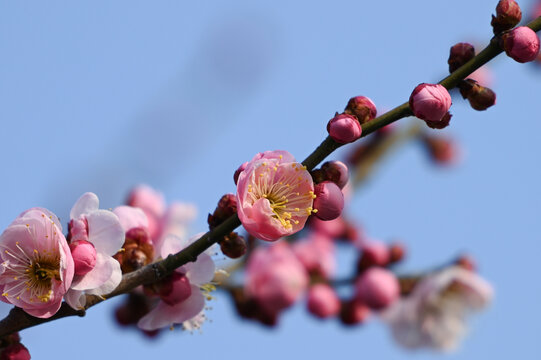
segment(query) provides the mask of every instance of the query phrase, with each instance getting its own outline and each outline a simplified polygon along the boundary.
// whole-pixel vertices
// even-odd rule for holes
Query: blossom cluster
[[[180,251],[190,243],[187,237],[187,226],[195,216],[194,206],[181,203],[174,203],[166,208],[162,194],[146,186],[138,186],[130,194],[127,205],[119,206],[112,210],[100,209],[98,197],[93,193],[84,193],[71,208],[67,234],[63,234],[61,222],[53,212],[44,208],[33,208],[23,212],[0,234],[0,280],[1,300],[19,307],[27,313],[38,318],[49,318],[59,310],[63,300],[75,310],[85,309],[87,295],[103,297],[115,290],[122,280],[122,275],[164,258]],[[151,305],[145,313],[141,313],[136,322],[139,328],[150,331],[185,322],[189,325],[195,322],[200,324],[206,300],[215,271],[214,260],[206,253],[202,253],[194,261],[179,268],[160,282],[144,288],[136,288],[135,293],[145,294]]]

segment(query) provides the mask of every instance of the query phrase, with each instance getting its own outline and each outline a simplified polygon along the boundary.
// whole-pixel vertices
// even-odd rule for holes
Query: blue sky
[[[449,46],[464,40],[484,46],[492,34],[489,22],[497,1],[458,1],[372,2],[348,1],[324,2],[253,2],[97,1],[88,2],[0,2],[0,156],[2,163],[0,225],[4,229],[18,213],[32,206],[48,207],[65,220],[73,203],[85,191],[95,191],[106,208],[121,203],[130,187],[143,181],[163,191],[168,199],[195,203],[201,212],[192,232],[204,231],[206,215],[223,193],[233,192],[232,171],[258,151],[284,148],[302,160],[324,139],[326,122],[354,95],[370,96],[379,108],[391,108],[406,101],[412,89],[420,82],[434,82],[446,75]],[[541,356],[539,347],[541,287],[536,266],[541,248],[540,212],[541,192],[539,97],[541,69],[500,56],[489,65],[495,79],[492,88],[498,95],[497,105],[485,112],[476,112],[455,97],[452,125],[443,132],[459,140],[464,155],[460,164],[452,169],[433,168],[418,145],[411,143],[389,158],[346,209],[373,237],[385,240],[398,236],[407,243],[411,253],[402,269],[414,270],[440,263],[464,250],[476,256],[482,275],[493,283],[497,294],[489,310],[473,319],[471,332],[459,351],[445,357],[452,359],[535,359]],[[277,357],[324,359],[334,356],[375,356],[382,359],[433,358],[432,352],[407,352],[395,346],[384,326],[375,321],[362,328],[344,329],[335,321],[322,323],[307,316],[302,304],[284,314],[280,328],[271,330],[237,319],[225,294],[218,293],[202,335],[173,332],[151,343],[135,332],[118,330],[111,317],[113,306],[106,303],[91,309],[85,319],[67,319],[24,331],[21,336],[35,358],[80,359],[124,356],[133,358],[182,356],[273,359]],[[534,2],[519,1],[526,11]]]

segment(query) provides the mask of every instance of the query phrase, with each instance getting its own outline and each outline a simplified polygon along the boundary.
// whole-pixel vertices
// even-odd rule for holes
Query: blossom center
[[[272,162],[263,162],[254,174],[251,182],[248,186],[248,192],[252,200],[252,204],[261,199],[266,199],[269,203],[274,218],[280,221],[282,226],[287,229],[291,229],[293,225],[299,223],[298,218],[306,217],[314,211],[312,207],[313,201],[316,196],[312,190],[307,191],[309,181],[306,177],[300,176],[299,171],[306,171],[306,167],[298,163],[284,164],[280,164]],[[284,169],[289,166],[292,168]]]

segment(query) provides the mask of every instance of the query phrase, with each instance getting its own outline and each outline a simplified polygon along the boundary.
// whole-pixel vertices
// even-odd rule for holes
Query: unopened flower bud
[[[220,225],[224,221],[232,215],[237,213],[237,200],[235,194],[225,194],[219,201],[217,206],[213,214],[208,214],[208,219],[209,229],[211,230]]]
[[[470,60],[475,56],[475,52],[474,48],[471,44],[467,43],[458,43],[451,47],[448,61],[449,67],[449,72],[451,73],[453,72]]]
[[[331,181],[337,185],[341,189],[347,184],[348,180],[348,168],[343,162],[339,161],[330,161],[323,164],[320,171],[323,171],[325,180]]]
[[[501,44],[507,55],[514,59],[516,61],[520,63],[530,62],[536,59],[539,53],[540,45],[540,41],[536,33],[531,29],[525,26],[521,26],[503,34],[501,38]]]
[[[341,306],[339,298],[333,288],[326,284],[316,284],[310,288],[308,292],[307,307],[310,313],[320,318],[328,318],[337,315],[340,311]]]
[[[361,274],[355,285],[356,291],[355,295],[358,300],[364,303],[372,309],[379,310],[386,308],[399,298],[400,292],[399,282],[394,274],[388,270],[377,267],[373,267]]]
[[[97,254],[95,248],[93,244],[87,241],[83,240],[79,240],[69,244],[74,263],[74,275],[84,275],[91,271],[95,267],[97,259]]]
[[[422,139],[423,143],[425,146],[429,156],[432,161],[439,165],[448,165],[453,163],[457,161],[458,157],[458,151],[457,147],[455,143],[452,139],[439,136],[423,136]]]
[[[0,351],[0,360],[28,360],[31,358],[28,350],[23,344],[19,343],[15,343],[8,346]]]
[[[313,207],[318,211],[314,214],[321,220],[333,220],[340,216],[344,205],[344,197],[340,188],[334,183],[330,181],[325,181],[314,186],[314,192],[316,196],[313,203]]]
[[[475,80],[469,79],[460,82],[459,87],[461,94],[463,98],[467,98],[472,108],[479,111],[483,111],[492,106],[496,103],[496,94],[490,89],[486,87],[479,85]]]
[[[400,262],[404,258],[406,250],[405,251],[405,247],[402,243],[396,242],[389,245],[389,252],[390,256],[389,261],[390,264],[394,264]]]
[[[361,302],[355,299],[348,301],[346,301],[341,304],[340,317],[342,324],[351,326],[352,325],[360,324],[365,322],[370,315],[371,311],[370,308]]]
[[[173,306],[182,302],[189,298],[191,294],[191,286],[188,278],[184,275],[177,272],[173,272],[173,274],[169,276],[165,279],[157,284],[158,294],[163,301],[168,305]]]
[[[496,8],[496,16],[492,15],[492,19],[491,24],[492,25],[494,34],[498,34],[504,31],[511,29],[517,25],[520,21],[522,17],[522,13],[520,8],[515,0],[500,0]]]
[[[390,256],[389,247],[385,244],[381,242],[377,241],[371,241],[364,244],[362,248],[362,254],[358,262],[357,266],[358,274],[372,267],[376,266],[383,267],[387,266],[390,260]]]
[[[413,91],[409,99],[409,104],[415,116],[423,120],[435,122],[441,121],[448,111],[452,102],[450,95],[446,88],[439,84],[432,84],[420,83]]]
[[[240,174],[246,167],[248,163],[249,162],[246,162],[239,166],[239,168],[235,171],[234,176],[234,182],[237,186],[238,178]]]
[[[131,292],[125,298],[125,302],[118,307],[115,311],[115,317],[118,323],[123,326],[134,325],[145,315],[150,311],[150,298],[139,293]]]
[[[350,143],[360,138],[362,133],[362,129],[360,124],[356,117],[348,114],[338,114],[328,122],[327,126],[327,130],[332,139],[338,143],[343,144]]]
[[[221,252],[226,256],[233,259],[239,258],[245,254],[247,250],[247,246],[246,242],[243,237],[238,235],[236,232],[232,232],[228,235],[223,237],[223,239],[219,241]]]
[[[377,111],[376,107],[372,100],[367,97],[361,96],[357,96],[350,99],[345,109],[344,113],[348,114],[353,115],[357,118],[360,124],[364,124],[372,120],[376,117]]]

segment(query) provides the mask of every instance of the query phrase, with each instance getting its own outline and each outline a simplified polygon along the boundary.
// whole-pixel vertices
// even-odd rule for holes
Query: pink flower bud
[[[357,96],[350,99],[346,107],[344,112],[347,114],[354,115],[358,120],[360,124],[364,124],[374,119],[377,114],[377,110],[375,105],[372,100],[367,97],[361,96]]]
[[[0,355],[0,360],[27,360],[31,359],[30,354],[28,350],[25,346],[20,343],[12,344],[1,350]]]
[[[307,307],[310,313],[320,318],[328,318],[337,315],[340,311],[340,301],[336,293],[333,288],[326,284],[316,284],[310,288],[308,294]]]
[[[334,183],[329,181],[325,181],[315,186],[314,191],[316,197],[314,200],[314,208],[318,211],[314,214],[322,220],[333,220],[340,216],[344,205],[344,197],[340,188]]]
[[[539,53],[540,41],[536,33],[528,27],[522,26],[514,29],[502,35],[501,41],[503,49],[505,50],[506,54],[518,62],[523,63],[532,61],[536,59]]]
[[[327,126],[327,130],[332,139],[341,144],[350,143],[360,138],[362,133],[362,129],[360,124],[356,117],[346,114],[338,114],[328,122]]]
[[[471,44],[467,43],[456,43],[450,50],[450,55],[448,60],[449,68],[449,72],[451,73],[453,72],[470,60],[475,56],[475,52],[474,48]]]
[[[355,295],[358,300],[364,303],[372,309],[379,310],[386,308],[399,298],[400,292],[399,282],[394,274],[388,270],[381,268],[375,267],[367,270],[357,280],[355,285],[356,291]]]
[[[83,240],[77,240],[79,241],[72,242],[69,246],[74,261],[75,271],[75,275],[84,275],[91,271],[95,267],[97,259],[97,254],[95,248],[93,244],[87,241]]]
[[[333,182],[341,189],[347,184],[349,176],[347,166],[343,162],[339,161],[331,161],[323,164],[321,168],[324,175],[325,180],[328,180]]]
[[[448,111],[452,102],[450,95],[445,87],[439,84],[431,84],[421,83],[413,91],[409,99],[409,104],[415,116],[423,120],[436,122],[437,121],[441,121]]]
[[[520,8],[515,0],[500,0],[496,8],[496,16],[492,15],[492,19],[491,24],[493,26],[493,30],[494,34],[498,34],[506,30],[511,29],[519,23],[522,17],[522,13]]]

